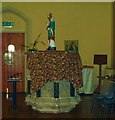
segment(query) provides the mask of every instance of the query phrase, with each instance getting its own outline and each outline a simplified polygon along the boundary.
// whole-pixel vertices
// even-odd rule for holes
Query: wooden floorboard
[[[82,101],[77,105],[76,106],[73,110],[67,113],[51,114],[53,113],[41,113],[38,111],[33,110],[31,107],[32,106],[27,106],[25,102],[24,103],[26,94],[23,93],[22,95],[21,93],[17,95],[17,106],[18,106],[16,110],[13,110],[12,107],[12,101],[6,99],[6,95],[4,93],[2,96],[2,117],[3,119],[7,119],[9,118],[13,119],[20,118],[18,119],[24,118],[28,118],[26,119],[32,118],[36,119],[35,118],[39,119],[42,118],[42,119],[44,118],[49,119],[53,118],[57,119],[66,118],[64,119],[71,118],[69,119],[80,118],[86,118],[90,119],[98,117],[97,116],[97,112],[96,110],[94,114],[91,114],[91,110],[93,98],[93,95],[80,95]],[[104,118],[104,114],[103,112],[101,117]],[[113,119],[115,117],[114,115]],[[111,117],[110,119],[112,119]],[[109,116],[108,117],[109,119]]]

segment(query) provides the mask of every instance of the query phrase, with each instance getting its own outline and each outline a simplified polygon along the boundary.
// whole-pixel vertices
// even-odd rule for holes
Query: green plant
[[[27,52],[36,51],[37,50],[36,46],[39,42],[43,44],[44,46],[45,44],[45,43],[39,40],[39,39],[41,35],[41,32],[37,37],[35,41],[34,42],[29,44],[30,45],[22,45],[27,48]]]

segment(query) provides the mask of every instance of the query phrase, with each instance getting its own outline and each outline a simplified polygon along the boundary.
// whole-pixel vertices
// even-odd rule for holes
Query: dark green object
[[[36,93],[37,98],[38,97],[41,97],[41,89],[39,89]]]
[[[59,83],[54,83],[54,98],[59,98]]]
[[[28,95],[32,94],[31,93],[30,88],[31,84],[31,80],[28,80]]]
[[[10,21],[3,21],[2,24],[3,27],[9,27],[12,26],[10,27],[14,26],[14,23]]]
[[[73,97],[75,96],[75,88],[74,88],[72,83],[70,81],[70,96]]]

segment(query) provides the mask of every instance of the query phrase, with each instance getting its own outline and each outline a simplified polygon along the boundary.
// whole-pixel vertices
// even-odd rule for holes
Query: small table
[[[8,79],[7,82],[13,82],[13,109],[16,109],[17,108],[16,101],[17,92],[16,87],[16,83],[19,82],[23,81],[17,78],[11,78],[13,79]]]

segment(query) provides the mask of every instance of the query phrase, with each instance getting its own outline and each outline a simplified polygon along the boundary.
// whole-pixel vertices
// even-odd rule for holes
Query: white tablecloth
[[[94,84],[93,81],[94,83],[93,78],[93,68],[94,70],[93,66],[88,66],[90,67],[86,66],[88,67],[83,67],[82,73],[83,81],[83,87],[79,89],[79,93],[89,94],[93,94],[94,90],[94,86],[92,85]]]

